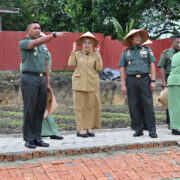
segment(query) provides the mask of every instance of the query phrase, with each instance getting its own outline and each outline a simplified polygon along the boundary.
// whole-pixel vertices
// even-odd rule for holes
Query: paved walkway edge
[[[52,152],[50,151],[52,150],[40,151],[35,151],[31,153],[14,154],[10,154],[6,155],[7,154],[1,155],[0,153],[0,161],[3,162],[3,161],[7,162],[19,160],[28,160],[34,158],[44,157],[49,156],[59,156],[63,154],[64,155],[72,155],[88,153],[95,153],[102,152],[115,151],[128,150],[139,149],[146,148],[144,149],[150,148],[165,147],[169,146],[173,146],[177,145],[180,146],[180,142],[178,141],[167,141],[165,142],[147,143],[142,143],[126,145],[118,145],[108,146],[104,146],[85,148],[76,148],[63,150],[59,149],[58,151]]]

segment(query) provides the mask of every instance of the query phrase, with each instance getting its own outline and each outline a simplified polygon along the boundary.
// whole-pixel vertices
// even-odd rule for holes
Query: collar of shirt
[[[132,50],[136,50],[142,48],[142,45],[138,45],[136,46],[132,46],[128,49]]]
[[[86,52],[86,51],[82,49],[81,51],[84,55],[90,55],[94,53],[92,50],[88,52]],[[87,53],[88,53],[89,54],[87,54]]]

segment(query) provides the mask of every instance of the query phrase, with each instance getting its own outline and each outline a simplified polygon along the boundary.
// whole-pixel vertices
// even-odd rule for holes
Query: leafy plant
[[[124,38],[129,32],[133,27],[135,21],[133,20],[135,19],[131,19],[129,23],[128,21],[126,24],[126,27],[124,31],[121,25],[115,17],[111,17],[113,18],[111,19],[115,30],[115,32],[117,35],[118,40],[121,41],[124,39]]]

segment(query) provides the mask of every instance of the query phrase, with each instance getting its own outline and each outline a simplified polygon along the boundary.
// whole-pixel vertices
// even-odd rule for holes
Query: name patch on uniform
[[[140,51],[140,56],[146,58],[147,56],[147,50],[143,47]]]
[[[80,59],[81,57],[81,59],[85,57],[83,56],[79,56]]]

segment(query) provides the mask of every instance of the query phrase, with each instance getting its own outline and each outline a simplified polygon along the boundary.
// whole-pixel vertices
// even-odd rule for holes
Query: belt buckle
[[[141,78],[141,76],[142,75],[138,74],[137,73],[136,78]]]
[[[43,73],[40,73],[39,76],[42,77],[43,75]]]

